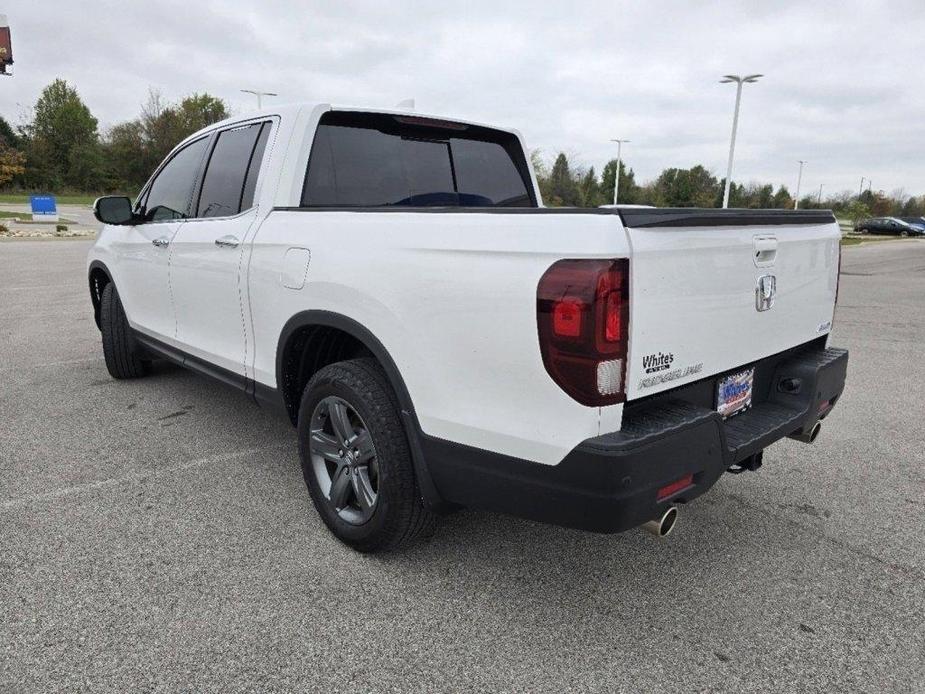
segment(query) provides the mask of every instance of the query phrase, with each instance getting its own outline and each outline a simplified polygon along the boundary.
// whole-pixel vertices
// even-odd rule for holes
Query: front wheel
[[[105,362],[110,375],[117,379],[127,379],[136,378],[146,375],[148,371],[148,363],[145,359],[141,348],[137,343],[133,335],[115,285],[111,282],[104,287],[100,301],[100,325]]]
[[[341,541],[362,552],[389,551],[410,543],[433,527],[435,517],[423,504],[396,398],[380,366],[373,359],[356,359],[328,365],[314,375],[305,388],[299,410],[298,429],[303,476],[314,504],[326,525]]]

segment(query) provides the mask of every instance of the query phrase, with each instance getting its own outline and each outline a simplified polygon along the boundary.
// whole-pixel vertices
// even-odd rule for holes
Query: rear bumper
[[[817,422],[829,414],[843,391],[848,359],[847,350],[815,347],[774,356],[757,363],[753,409],[725,421],[712,409],[682,393],[626,407],[621,431],[588,439],[577,446],[558,465],[547,466],[425,436],[420,440],[430,474],[440,496],[448,502],[596,532],[619,532],[641,524],[661,514],[670,504],[690,501],[708,490],[729,467],[749,460],[773,442],[787,436],[810,432]],[[694,476],[692,484],[659,501],[658,490],[688,475]]]

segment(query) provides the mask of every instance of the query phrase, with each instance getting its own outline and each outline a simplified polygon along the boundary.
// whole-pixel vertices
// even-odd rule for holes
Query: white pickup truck
[[[724,471],[756,470],[768,445],[787,435],[810,443],[843,391],[848,352],[828,347],[839,279],[839,228],[830,212],[645,208],[544,209],[521,136],[515,131],[409,113],[334,107],[326,104],[279,108],[219,123],[186,139],[167,157],[133,203],[126,197],[100,198],[93,209],[104,226],[88,260],[90,292],[108,369],[114,378],[143,377],[153,359],[167,359],[241,389],[261,405],[279,408],[297,428],[304,477],[317,510],[336,537],[361,551],[393,549],[419,536],[443,512],[462,505],[604,533],[644,525],[661,536],[673,527],[678,507],[708,490]]]

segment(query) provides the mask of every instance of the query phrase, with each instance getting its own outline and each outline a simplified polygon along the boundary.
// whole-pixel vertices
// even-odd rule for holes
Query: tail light
[[[537,315],[539,339],[543,361],[548,373],[563,390],[580,403],[591,406],[611,405],[625,400],[625,378],[628,330],[628,259],[606,260],[584,260],[560,260],[550,267],[541,278],[537,290]]]

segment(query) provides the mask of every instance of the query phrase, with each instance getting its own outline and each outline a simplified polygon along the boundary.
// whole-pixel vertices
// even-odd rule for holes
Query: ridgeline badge
[[[656,354],[647,355],[643,357],[643,366],[646,373],[653,373],[669,369],[674,359],[673,353],[664,354],[660,352]]]

